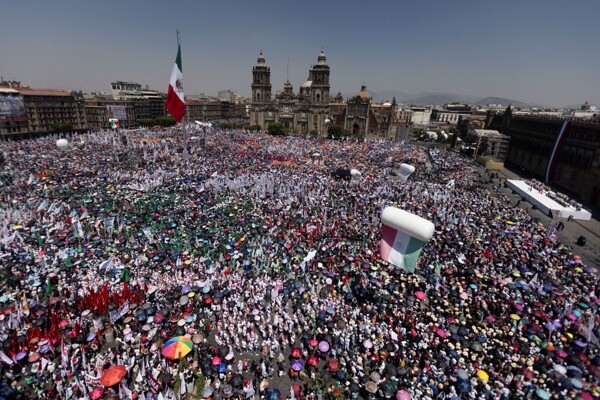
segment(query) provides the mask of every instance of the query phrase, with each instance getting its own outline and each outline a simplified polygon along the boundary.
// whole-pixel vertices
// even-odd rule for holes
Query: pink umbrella
[[[426,296],[422,291],[418,291],[415,293],[415,297],[420,300],[424,300]]]
[[[557,351],[556,350],[556,355],[561,358],[565,358],[567,357],[567,353],[563,350],[562,349]]]
[[[589,393],[587,392],[579,392],[578,395],[578,397],[582,398],[584,400],[593,400],[593,396]]]
[[[568,315],[568,318],[572,320],[572,321],[576,321],[577,319],[577,317],[573,314],[572,313]]]
[[[325,352],[329,351],[330,347],[328,342],[324,341],[319,342],[319,343],[318,347],[320,351],[325,353]]]
[[[496,318],[492,315],[490,315],[486,317],[486,321],[489,323],[492,323],[496,321]]]
[[[96,387],[90,394],[90,399],[94,400],[99,399],[102,395],[104,391],[105,390],[101,387]]]
[[[446,338],[447,334],[446,333],[443,329],[439,328],[437,328],[436,332],[438,336],[442,338]]]
[[[399,390],[396,395],[396,399],[399,400],[411,400],[411,394],[404,390]]]
[[[469,297],[467,292],[461,292],[459,295],[460,298],[464,300],[467,300],[468,298]]]

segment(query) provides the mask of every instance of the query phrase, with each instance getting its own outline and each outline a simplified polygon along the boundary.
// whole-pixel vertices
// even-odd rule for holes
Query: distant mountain
[[[500,104],[507,106],[511,104],[516,107],[531,107],[532,105],[516,100],[492,96],[483,98],[479,96],[452,93],[430,92],[424,92],[416,94],[394,90],[386,90],[379,92],[374,92],[366,88],[376,102],[391,101],[395,97],[398,103],[421,105],[433,105],[446,104],[456,102],[477,105]],[[353,97],[357,92],[353,93],[342,93],[345,99]]]

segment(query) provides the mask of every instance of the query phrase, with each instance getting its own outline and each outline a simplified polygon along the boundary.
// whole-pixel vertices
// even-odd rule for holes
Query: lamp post
[[[332,121],[328,118],[327,117],[324,121],[324,124],[325,136],[329,135],[328,134],[328,127],[331,122]]]

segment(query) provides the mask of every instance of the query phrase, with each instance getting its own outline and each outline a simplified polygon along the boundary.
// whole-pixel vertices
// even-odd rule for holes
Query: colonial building
[[[505,164],[525,171],[552,185],[567,191],[576,196],[580,202],[591,206],[600,207],[600,123],[571,119],[513,115],[510,106],[502,116],[492,113],[488,115],[486,127],[497,129],[504,134],[510,136],[510,143],[507,160]]]
[[[372,102],[372,97],[366,89],[366,85],[362,85],[360,91],[346,102],[345,108],[339,103],[340,97],[332,105],[332,119],[335,123],[343,126],[345,130],[350,131],[352,135],[358,138],[373,139],[395,139],[398,127],[402,122],[398,118],[396,99],[393,99],[392,103],[386,101],[380,104]]]
[[[289,80],[284,83],[282,91],[273,96],[270,78],[270,70],[261,51],[256,64],[252,71],[252,102],[250,112],[250,123],[259,125],[266,131],[270,122],[280,122],[293,134],[305,135],[310,133],[325,136],[329,125],[334,124],[342,126],[356,137],[369,139],[386,138],[395,138],[398,125],[407,118],[403,115],[399,116],[396,112],[397,106],[395,101],[379,104],[373,103],[371,95],[367,92],[365,86],[354,96],[345,102],[340,92],[335,98],[330,98],[330,70],[323,50],[318,56],[317,63],[310,68],[307,80],[300,87],[298,93],[294,93],[293,87]]]
[[[473,112],[470,106],[465,104],[447,104],[440,108],[436,108],[432,109],[431,114],[430,120],[439,123],[456,124],[461,116],[463,119],[470,117],[473,113]]]
[[[270,79],[270,70],[261,51],[256,64],[252,71],[252,102],[250,110],[250,125],[258,124],[266,131],[270,122],[280,122],[292,133],[303,135],[310,133],[326,134],[326,120],[329,120],[330,85],[329,81],[330,69],[327,64],[325,54],[321,51],[316,64],[311,67],[307,80],[302,84],[298,93],[294,93],[292,84],[288,80],[284,84],[283,91],[273,97]]]
[[[55,132],[59,130],[80,131],[87,129],[87,124],[82,93],[53,89],[37,89],[22,85],[18,82],[9,82],[1,81],[0,87],[4,89],[0,94],[2,98],[2,104],[10,104],[10,108],[2,107],[7,112],[0,113],[0,124],[1,134],[5,137],[14,137]]]

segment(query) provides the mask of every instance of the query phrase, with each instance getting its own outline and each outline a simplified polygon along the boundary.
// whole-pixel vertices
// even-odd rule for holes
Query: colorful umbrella
[[[339,370],[340,366],[340,364],[338,360],[334,359],[330,359],[329,361],[328,359],[327,365],[328,369],[332,372],[336,372]]]
[[[318,347],[321,352],[325,352],[329,351],[330,346],[328,342],[324,341],[320,341],[322,342],[319,342]]]
[[[418,291],[415,293],[415,297],[420,300],[424,300],[426,296],[424,292],[420,291]]]
[[[301,371],[303,369],[304,365],[302,361],[300,360],[293,360],[291,364],[291,369],[297,372]]]
[[[542,389],[538,388],[537,390],[536,388],[536,395],[540,398],[544,400],[548,400],[550,398],[550,394],[546,391]]]
[[[220,362],[222,361],[220,357],[214,357],[212,360],[212,365],[214,366],[216,366],[222,363]]]
[[[295,358],[300,358],[302,355],[302,353],[300,349],[296,347],[291,350],[291,356]]]
[[[486,372],[482,370],[478,370],[476,373],[477,377],[483,381],[485,381],[489,380],[489,376]]]
[[[167,341],[163,346],[162,350],[162,354],[167,358],[174,360],[179,359],[183,357],[189,353],[192,349],[193,345],[192,341],[188,338],[184,336],[176,336]]]
[[[310,355],[306,360],[306,363],[310,366],[315,366],[318,364],[319,360],[319,358],[318,357],[314,355]]]
[[[105,390],[101,387],[96,387],[90,394],[90,399],[95,400],[96,400],[103,396],[102,395],[104,391]]]
[[[404,390],[401,390],[396,393],[396,400],[411,400],[411,394]]]
[[[510,318],[514,320],[519,320],[522,318],[519,315],[515,314],[510,314]]]
[[[110,387],[115,385],[121,381],[127,372],[125,366],[121,365],[117,365],[107,369],[103,371],[100,380],[101,384],[106,387]]]

